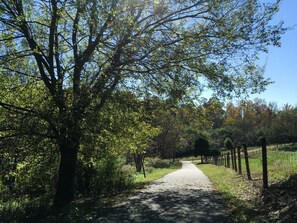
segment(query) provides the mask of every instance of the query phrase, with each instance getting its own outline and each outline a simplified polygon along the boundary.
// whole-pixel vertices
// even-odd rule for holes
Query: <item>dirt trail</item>
[[[145,222],[150,223],[183,223],[187,222],[196,223],[227,223],[231,222],[225,207],[221,198],[213,188],[208,178],[194,165],[188,161],[184,161],[181,170],[176,171],[156,181],[145,189],[141,190],[137,195],[129,198],[124,202],[120,203],[115,206],[105,210],[102,216],[92,222],[121,223],[141,223]]]

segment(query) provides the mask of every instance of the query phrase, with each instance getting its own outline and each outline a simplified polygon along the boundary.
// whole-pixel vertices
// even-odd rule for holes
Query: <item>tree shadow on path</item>
[[[170,189],[170,190],[151,192],[150,191],[142,192],[136,196],[128,199],[124,202],[113,207],[104,209],[100,214],[100,217],[91,222],[102,222],[116,223],[114,222],[129,223],[147,222],[154,223],[182,223],[186,222],[197,223],[227,223],[231,222],[222,200],[218,194],[218,193],[212,190],[194,189],[181,189],[183,190]]]

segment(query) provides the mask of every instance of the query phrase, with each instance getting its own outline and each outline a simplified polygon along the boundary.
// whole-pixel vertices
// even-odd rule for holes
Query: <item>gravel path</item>
[[[123,223],[182,223],[186,222],[197,223],[227,223],[231,222],[222,200],[218,194],[214,191],[210,181],[195,165],[188,161],[183,161],[182,169],[169,174],[158,180],[145,189],[141,190],[137,195],[129,198],[125,201],[107,210],[97,219],[93,222],[116,223],[116,222]]]

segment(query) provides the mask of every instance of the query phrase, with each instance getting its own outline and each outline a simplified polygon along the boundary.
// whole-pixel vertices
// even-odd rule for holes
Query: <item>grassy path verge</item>
[[[141,185],[149,183],[161,178],[166,175],[170,173],[180,169],[181,165],[175,165],[168,168],[156,168],[152,170],[147,173],[146,174],[146,178],[144,178],[143,174],[137,174],[135,177],[134,183],[137,185]]]
[[[240,176],[232,170],[208,164],[198,165],[198,166],[209,178],[215,187],[222,195],[230,212],[231,212],[234,222],[247,223],[258,223],[263,222],[260,211],[257,210],[260,205],[257,198],[259,197],[260,191],[253,187],[252,182],[245,180]]]
[[[276,222],[280,223],[297,222],[297,145],[285,145],[276,149],[272,149],[268,150],[268,172],[269,186],[268,190],[262,192],[262,164],[261,151],[249,151],[249,161],[252,178],[252,182],[247,180],[244,162],[242,158],[242,170],[243,176],[239,176],[238,173],[228,168],[206,164],[197,166],[209,177],[215,187],[222,195],[234,218],[234,222]]]

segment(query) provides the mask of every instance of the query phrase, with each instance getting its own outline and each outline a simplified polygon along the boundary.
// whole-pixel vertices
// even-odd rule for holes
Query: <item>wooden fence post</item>
[[[241,158],[241,146],[239,146],[237,147],[238,161],[238,171],[239,175],[242,175]]]
[[[231,159],[232,167],[233,171],[235,169],[234,165],[234,161],[233,148],[230,150],[231,155]]]
[[[237,166],[236,155],[236,151],[235,147],[231,150],[233,150],[233,154],[234,158],[233,156],[234,164],[234,169],[236,173],[237,171]]]
[[[227,152],[227,168],[230,168],[230,152]]]
[[[246,170],[248,180],[251,180],[252,179],[251,176],[249,164],[248,155],[247,148],[246,144],[243,144],[243,148],[245,160]]]
[[[268,174],[267,159],[267,155],[266,138],[264,137],[260,137],[260,139],[259,139],[261,143],[262,149],[262,159],[263,175],[263,188],[266,189],[268,188]]]

